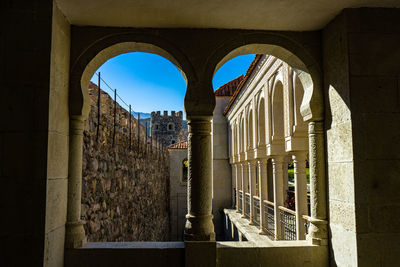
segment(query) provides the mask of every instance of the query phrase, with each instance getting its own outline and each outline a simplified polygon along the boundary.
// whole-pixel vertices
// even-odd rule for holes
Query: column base
[[[327,226],[328,222],[325,220],[317,219],[312,217],[306,216],[305,216],[307,220],[310,224],[306,238],[309,242],[310,240],[313,245],[321,245],[323,246],[328,245],[328,235]]]
[[[214,227],[212,220],[213,216],[211,215],[204,215],[200,216],[187,214],[186,217],[186,222],[184,234],[184,241],[214,241],[216,240],[215,236]]]
[[[81,220],[77,222],[67,222],[66,224],[66,228],[65,247],[68,248],[77,248],[82,247],[86,244],[87,240],[83,226],[86,222]]]
[[[262,229],[260,229],[259,232],[260,235],[266,235],[267,233]]]
[[[249,224],[250,225],[255,225],[254,221],[252,220],[254,219],[250,219]]]

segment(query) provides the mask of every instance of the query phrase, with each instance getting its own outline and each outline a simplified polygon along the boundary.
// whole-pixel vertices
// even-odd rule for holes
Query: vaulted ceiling
[[[170,28],[215,28],[240,29],[287,30],[299,31],[320,29],[338,14],[343,8],[370,7],[400,7],[400,0],[83,0],[56,0],[60,9],[64,13],[71,24],[80,25],[141,27]]]

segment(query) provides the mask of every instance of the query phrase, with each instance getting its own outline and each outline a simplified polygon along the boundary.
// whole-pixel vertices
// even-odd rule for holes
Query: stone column
[[[308,215],[307,202],[307,192],[306,161],[307,151],[297,152],[293,155],[294,172],[295,186],[295,195],[296,217],[296,230],[297,240],[305,240],[305,227],[303,223],[302,215]]]
[[[197,116],[188,118],[188,128],[189,132],[188,139],[188,159],[189,163],[188,178],[188,214],[186,215],[185,236],[185,240],[190,241],[215,241],[214,226],[212,220],[212,162],[211,139],[211,116]]]
[[[310,178],[311,211],[311,216],[309,219],[310,224],[307,239],[311,239],[312,243],[318,245],[327,245],[327,239],[328,235],[327,230],[327,213],[326,190],[325,172],[324,143],[324,126],[322,121],[309,122],[309,156]]]
[[[255,195],[256,187],[256,169],[257,165],[255,160],[252,160],[248,162],[249,179],[250,191],[249,189],[250,197],[250,214],[249,223],[250,225],[254,225],[254,205],[253,196]]]
[[[83,145],[83,134],[84,122],[82,117],[71,117],[70,122],[69,150],[68,175],[68,192],[67,215],[65,246],[67,248],[75,248],[82,247],[86,242],[85,232],[83,226],[85,222],[81,220],[81,203],[82,181],[82,167]]]
[[[242,165],[242,203],[242,218],[245,218],[246,216],[246,194],[248,186],[248,166],[247,162],[243,162]]]
[[[237,213],[241,212],[239,210],[239,192],[241,185],[241,180],[239,178],[239,164],[235,164],[235,172],[236,186],[237,184],[236,189],[236,211]]]
[[[283,206],[284,202],[283,181],[283,175],[284,156],[274,156],[272,160],[273,171],[273,175],[274,197],[274,201],[275,233],[275,240],[280,240],[281,238],[281,228],[279,206]]]
[[[290,159],[289,157],[284,157],[283,168],[283,190],[285,195],[284,199],[284,203],[287,199],[287,192],[289,188],[288,187],[288,166]]]
[[[268,193],[267,172],[267,160],[268,159],[264,158],[258,161],[258,165],[260,177],[259,178],[260,208],[260,229],[259,233],[261,234],[265,234],[264,227],[265,227],[264,214],[265,211],[264,206],[264,200],[268,199]]]
[[[236,200],[235,202],[236,198],[235,196],[237,192],[237,186],[238,186],[236,182],[236,164],[231,164],[232,171],[231,172],[232,185],[231,196],[232,194],[231,200],[232,204],[232,208],[235,208]]]

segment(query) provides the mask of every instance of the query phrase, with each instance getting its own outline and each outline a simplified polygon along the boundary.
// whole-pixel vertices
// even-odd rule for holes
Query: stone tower
[[[168,111],[164,111],[163,115],[161,115],[160,110],[156,112],[152,112],[151,115],[150,128],[151,136],[154,138],[158,138],[164,146],[168,146],[168,145],[176,143],[180,132],[182,128],[183,116],[182,111],[176,112],[171,110],[171,115],[168,115]]]

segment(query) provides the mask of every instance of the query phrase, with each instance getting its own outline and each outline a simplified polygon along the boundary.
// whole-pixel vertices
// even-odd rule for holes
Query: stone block
[[[64,267],[64,253],[65,231],[65,226],[60,227],[55,229],[45,234],[45,239],[44,262],[43,266],[47,267]]]
[[[398,80],[396,76],[390,77],[385,76],[385,77],[357,76],[352,76],[350,80],[352,100],[351,105],[353,112],[377,112],[375,113],[384,112],[400,112],[400,108],[398,104],[400,99],[399,94],[400,89],[398,86]]]
[[[344,203],[346,202],[336,201],[331,199],[329,202],[329,219],[330,223],[337,225],[339,225],[348,231],[352,231],[354,232],[356,231],[356,227],[355,208],[354,204]]]
[[[67,212],[67,201],[68,183],[68,179],[64,178],[65,179],[48,179],[47,184],[47,196],[46,213],[49,216],[46,216],[46,232],[54,231],[53,230],[65,225]]]
[[[354,203],[354,181],[353,162],[330,162],[327,167],[328,169],[328,194],[330,200],[335,200],[347,203]]]
[[[400,206],[396,203],[392,203],[391,205],[381,206],[369,206],[369,220],[370,228],[373,232],[380,233],[400,233],[400,222],[399,218],[400,210]]]
[[[349,99],[342,99],[344,98],[343,93],[341,93],[337,91],[338,89],[332,86],[329,86],[328,92],[329,98],[329,103],[332,120],[331,125],[332,128],[336,125],[346,122],[350,121],[351,119],[351,113],[350,108],[348,103],[350,102]]]
[[[327,162],[341,162],[345,161],[349,162],[353,160],[353,147],[352,132],[352,128],[351,121],[347,121],[349,122],[342,123],[335,126],[328,130],[326,135],[327,137]]]
[[[396,160],[400,159],[400,155],[398,152],[400,149],[400,116],[396,113],[363,113],[358,115],[353,119],[354,145],[354,154],[357,155],[357,158],[362,160],[367,159],[387,159]]]
[[[357,266],[357,243],[356,236],[355,232],[345,230],[342,226],[336,224],[331,222],[329,225],[330,237],[331,237],[330,242],[330,262],[331,262],[330,266]]]
[[[216,257],[217,253],[216,242],[196,241],[186,241],[185,244],[185,266],[197,267],[201,267],[205,266],[210,267],[217,266],[217,259]]]
[[[51,132],[48,136],[48,168],[47,172],[48,178],[68,178],[68,153],[69,149],[68,144],[68,136],[64,134],[60,134],[56,132]]]
[[[398,194],[398,190],[400,187],[400,181],[399,177],[400,169],[400,160],[379,159],[369,160],[358,160],[355,167],[356,169],[356,175],[358,179],[355,180],[356,184],[356,193],[357,203],[363,205],[361,204],[383,205],[385,204],[390,205],[394,203],[399,203],[400,199],[400,194]]]

